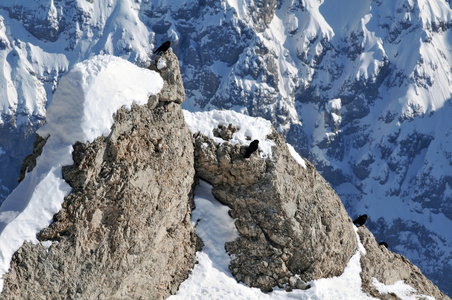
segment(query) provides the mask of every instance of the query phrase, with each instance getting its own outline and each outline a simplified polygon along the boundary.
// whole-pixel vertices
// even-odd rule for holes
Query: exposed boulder
[[[240,234],[239,238],[226,244],[226,250],[231,256],[230,269],[237,280],[253,287],[258,287],[263,291],[270,291],[275,286],[291,288],[306,288],[305,281],[321,278],[340,275],[351,257],[357,248],[357,243],[351,220],[336,193],[318,173],[313,165],[308,162],[306,170],[293,159],[283,138],[275,132],[267,138],[272,139],[275,145],[272,149],[272,157],[263,161],[258,155],[243,159],[246,147],[224,143],[217,145],[208,137],[198,133],[195,139],[195,166],[198,176],[213,185],[212,193],[218,200],[231,208],[230,214],[236,221],[236,226]]]

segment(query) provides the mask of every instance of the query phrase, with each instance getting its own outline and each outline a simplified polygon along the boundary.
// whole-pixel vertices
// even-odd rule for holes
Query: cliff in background
[[[92,143],[75,143],[73,154],[74,165],[63,167],[63,176],[73,189],[65,199],[62,210],[54,216],[54,222],[39,233],[40,244],[25,243],[13,256],[10,271],[6,274],[1,299],[163,299],[177,291],[179,285],[188,275],[195,262],[195,250],[198,243],[191,220],[192,196],[197,176],[211,183],[215,197],[230,208],[240,235],[238,239],[226,244],[226,249],[232,256],[230,268],[237,280],[267,292],[278,285],[288,290],[309,288],[305,281],[340,275],[358,246],[352,222],[338,196],[309,162],[303,167],[292,158],[282,136],[275,132],[266,138],[274,142],[271,157],[264,159],[254,156],[249,159],[242,159],[246,147],[228,143],[218,144],[201,133],[192,137],[187,127],[179,104],[184,100],[183,87],[176,56],[170,51],[162,55],[167,65],[158,63],[158,56],[151,66],[166,80],[161,94],[151,97],[145,106],[134,105],[130,111],[121,108],[115,116],[115,122],[108,137],[99,137]],[[417,289],[420,294],[432,295],[439,299],[448,299],[418,269],[401,256],[377,246],[371,233],[364,228],[358,230],[367,252],[361,256],[363,290],[381,299],[398,299],[376,293],[373,278],[386,285],[402,279]],[[33,155],[27,159],[30,170],[40,150],[36,148]],[[217,132],[226,141],[229,134],[221,127]],[[44,142],[38,139],[36,147],[42,147]]]

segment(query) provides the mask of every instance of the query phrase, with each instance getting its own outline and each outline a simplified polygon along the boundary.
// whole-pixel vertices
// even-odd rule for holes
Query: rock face
[[[120,109],[115,116],[115,122],[108,137],[99,137],[92,143],[74,145],[73,157],[74,165],[63,167],[63,176],[72,188],[72,192],[66,197],[61,209],[54,217],[54,222],[39,233],[38,237],[42,244],[25,243],[13,256],[10,271],[5,277],[1,299],[164,299],[177,291],[179,285],[188,275],[195,262],[196,237],[190,220],[191,214],[190,201],[194,184],[194,167],[192,138],[184,120],[180,105],[174,102],[183,102],[182,98],[173,98],[173,102],[157,102],[152,97],[147,106],[132,106],[131,110]],[[167,60],[178,60],[172,53]]]
[[[185,99],[185,90],[183,84],[179,66],[179,61],[173,57],[176,57],[170,48],[169,50],[156,56],[149,67],[149,69],[153,70],[159,73],[164,80],[164,85],[161,91],[158,95],[152,96],[163,102],[175,102],[181,104]]]
[[[44,138],[38,135],[36,135],[35,141],[33,145],[33,150],[32,154],[26,156],[21,167],[20,171],[20,175],[18,179],[19,184],[25,177],[26,173],[31,172],[34,168],[36,165],[36,160],[42,153],[43,148],[46,143],[48,138]]]
[[[264,291],[270,291],[275,286],[290,288],[307,288],[303,281],[340,275],[351,257],[357,248],[357,243],[351,220],[337,195],[329,185],[317,172],[314,166],[308,162],[306,170],[292,158],[283,138],[275,132],[268,138],[273,140],[275,145],[272,149],[272,158],[264,160],[253,154],[248,160],[243,158],[245,147],[224,143],[218,146],[209,138],[199,133],[195,140],[195,165],[198,176],[212,184],[213,188],[212,193],[217,199],[231,208],[231,216],[236,219],[236,226],[240,234],[240,238],[226,244],[226,250],[233,256],[229,267],[237,280],[253,287],[258,287]]]
[[[391,252],[386,247],[378,245],[373,235],[366,227],[360,227],[358,231],[360,239],[366,250],[366,254],[361,256],[361,261],[362,269],[361,276],[363,284],[363,291],[372,296],[381,299],[400,299],[390,294],[380,294],[373,283],[373,278],[386,285],[391,285],[398,281],[402,280],[416,290],[415,295],[421,299],[427,295],[435,297],[435,299],[440,299],[445,300],[450,298],[444,294],[428,279],[423,275],[419,268],[412,264],[402,255]]]

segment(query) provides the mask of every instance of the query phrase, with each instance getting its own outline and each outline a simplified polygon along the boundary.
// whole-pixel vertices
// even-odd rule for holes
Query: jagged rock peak
[[[195,165],[198,176],[212,184],[213,188],[212,193],[218,200],[231,208],[231,216],[236,219],[236,224],[240,237],[226,244],[226,250],[232,255],[230,269],[237,280],[253,287],[258,287],[263,291],[270,291],[276,286],[289,288],[307,288],[304,282],[325,277],[341,275],[350,258],[357,249],[357,243],[351,220],[336,193],[318,173],[313,165],[309,163],[304,167],[294,161],[282,136],[274,132],[268,138],[274,142],[271,158],[263,159],[256,155],[244,160],[245,147],[228,143],[216,144],[213,140],[202,134],[198,134],[195,140]]]
[[[379,299],[397,299],[398,286],[416,297],[424,298],[449,299],[411,263],[405,257],[377,244],[374,237],[365,226],[355,227],[335,192],[317,172],[312,164],[294,153],[292,147],[274,130],[259,137],[260,145],[271,145],[271,152],[264,155],[264,146],[249,158],[243,158],[248,147],[238,142],[251,133],[250,141],[256,138],[247,116],[241,118],[229,111],[218,112],[184,113],[189,122],[191,130],[194,135],[195,151],[195,166],[198,177],[212,184],[212,193],[215,198],[230,208],[229,214],[234,220],[239,237],[225,244],[226,251],[231,255],[230,269],[237,280],[268,293],[275,287],[284,288],[289,291],[295,289],[309,289],[304,295],[313,295],[319,287],[315,284],[311,291],[309,281],[333,276],[346,277],[348,281],[353,281],[362,297],[367,298],[366,294]],[[221,120],[209,126],[202,125],[214,116]],[[350,270],[355,273],[356,277],[350,277]],[[340,299],[351,299],[341,294]]]
[[[181,104],[185,99],[185,91],[179,66],[179,62],[176,56],[170,48],[169,50],[163,53],[156,55],[148,69],[154,70],[159,73],[164,80],[164,85],[159,95],[157,95],[159,101],[171,102],[175,102]]]
[[[9,272],[4,275],[4,286],[0,299],[164,299],[177,291],[179,285],[188,275],[195,262],[195,249],[197,240],[190,220],[195,171],[192,139],[179,104],[181,100],[179,88],[183,86],[179,76],[172,77],[173,81],[165,85],[164,95],[150,96],[147,105],[132,105],[130,111],[123,107],[116,112],[110,134],[96,138],[93,142],[75,143],[72,155],[73,165],[62,167],[63,177],[72,189],[62,204],[62,208],[53,218],[53,223],[38,234],[39,244],[27,242],[13,255]],[[163,74],[179,74],[177,58],[170,54]],[[41,146],[42,141],[39,137],[36,146]],[[35,158],[26,161],[34,162]]]

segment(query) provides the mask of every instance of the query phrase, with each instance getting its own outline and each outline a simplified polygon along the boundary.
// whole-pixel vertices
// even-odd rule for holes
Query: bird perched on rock
[[[366,221],[368,217],[365,213],[364,215],[362,215],[353,221],[353,224],[357,226],[358,227],[359,227],[365,224]]]
[[[167,51],[170,47],[171,45],[171,41],[167,41],[164,43],[153,52],[154,53],[163,53]]]
[[[255,140],[253,141],[252,141],[247,149],[245,154],[244,156],[245,158],[249,158],[251,154],[257,150],[258,148],[259,140]]]
[[[378,245],[383,246],[387,248],[388,248],[388,244],[387,243],[383,241],[383,242],[378,243],[380,244]]]

